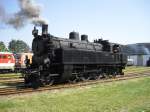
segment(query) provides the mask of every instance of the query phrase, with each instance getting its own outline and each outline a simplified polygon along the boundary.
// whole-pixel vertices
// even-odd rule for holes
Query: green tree
[[[8,50],[7,49],[4,43],[5,42],[0,41],[0,52],[4,52]]]
[[[8,47],[10,51],[17,53],[25,52],[29,52],[30,50],[29,44],[28,46],[24,41],[20,40],[11,40],[9,43]]]

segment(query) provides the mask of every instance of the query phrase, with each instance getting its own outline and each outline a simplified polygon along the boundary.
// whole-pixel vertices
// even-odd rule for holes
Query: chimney
[[[48,34],[48,25],[47,24],[43,24],[42,27],[42,35],[44,35]]]

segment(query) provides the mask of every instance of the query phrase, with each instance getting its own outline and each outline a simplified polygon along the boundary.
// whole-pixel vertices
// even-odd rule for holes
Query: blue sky
[[[35,0],[35,2],[42,4],[42,16],[48,20],[49,26],[49,33],[55,36],[59,37],[68,38],[68,34],[72,31],[76,31],[82,34],[86,34],[89,36],[89,40],[92,41],[95,39],[101,38],[109,40],[113,42],[124,44],[138,43],[143,42],[150,42],[150,0]],[[26,41],[31,47],[32,40],[33,38],[31,33],[33,28],[33,24],[28,24],[23,28],[16,30],[9,26],[5,26],[4,24],[0,23],[0,41],[4,41],[7,45],[11,39],[20,39]],[[6,9],[7,13],[13,13],[19,11],[17,0],[0,0],[0,4],[4,5],[5,9]]]

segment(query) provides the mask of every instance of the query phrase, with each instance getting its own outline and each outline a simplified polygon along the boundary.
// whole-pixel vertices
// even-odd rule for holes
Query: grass
[[[136,66],[129,66],[127,67],[123,70],[125,74],[131,73],[135,72],[133,73],[142,73],[146,71],[150,70],[150,67],[146,67]]]
[[[29,94],[25,95],[8,97],[4,97],[0,98],[0,112],[150,112],[150,78],[142,78],[138,79],[134,79],[126,81],[114,82],[102,84],[88,86],[86,87],[67,89],[60,90],[54,91],[50,91],[39,93]]]
[[[21,73],[7,73],[3,74],[0,74],[0,78],[17,78],[21,76]]]
[[[125,71],[129,71],[142,70],[149,70],[150,68],[150,67],[138,66],[128,66],[123,70]]]

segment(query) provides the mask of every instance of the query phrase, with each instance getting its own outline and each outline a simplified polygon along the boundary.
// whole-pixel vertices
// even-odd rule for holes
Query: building
[[[127,54],[128,58],[128,59],[132,59],[133,61],[133,65],[138,66],[147,66],[147,62],[150,58],[150,43],[138,43],[136,44],[130,44],[123,47],[123,51]]]
[[[147,66],[147,61],[149,60],[150,56],[150,55],[130,55],[129,54],[128,59],[132,59],[133,61],[133,65],[138,66]]]

